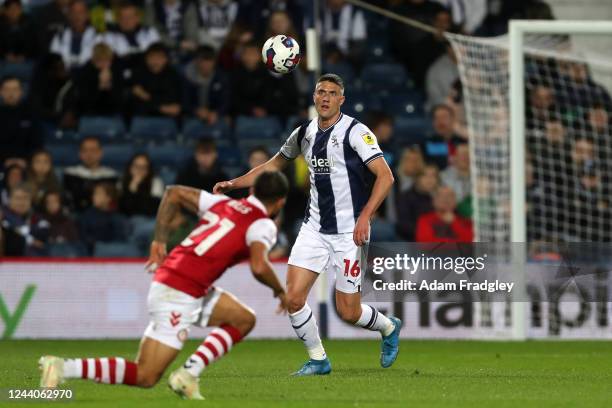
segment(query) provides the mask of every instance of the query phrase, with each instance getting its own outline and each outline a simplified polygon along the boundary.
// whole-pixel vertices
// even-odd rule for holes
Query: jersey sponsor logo
[[[312,156],[308,161],[313,170],[314,174],[330,174],[331,170],[334,166],[334,162],[333,158],[317,158],[316,156]]]
[[[247,214],[253,210],[249,207],[238,201],[232,200],[227,203],[227,205],[242,214]]]
[[[362,134],[362,138],[367,145],[374,145],[375,143],[375,139],[371,134],[367,133],[363,135]]]

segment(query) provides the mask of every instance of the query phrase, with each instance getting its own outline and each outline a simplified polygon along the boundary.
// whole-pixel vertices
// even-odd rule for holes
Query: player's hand
[[[276,296],[279,300],[279,304],[276,310],[276,314],[283,314],[283,315],[287,314],[288,308],[288,306],[286,298],[286,292],[285,294],[284,292]]]
[[[231,181],[223,181],[215,184],[213,188],[213,194],[224,194],[232,190],[233,188],[233,182]]]
[[[157,268],[162,263],[166,256],[167,252],[166,248],[166,244],[161,242],[153,241],[150,247],[150,254],[146,264],[145,265],[145,270],[149,273],[154,272]]]
[[[353,236],[354,243],[358,246],[362,246],[368,242],[369,242],[370,226],[368,217],[360,215],[357,220],[354,231]]]

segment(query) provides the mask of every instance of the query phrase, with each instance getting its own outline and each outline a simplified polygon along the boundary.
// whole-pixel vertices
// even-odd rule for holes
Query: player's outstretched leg
[[[385,316],[372,306],[361,303],[361,297],[360,293],[354,293],[350,294],[338,291],[336,291],[336,303],[339,314],[345,321],[368,330],[380,332],[382,337],[380,363],[383,368],[389,368],[395,361],[399,351],[399,335],[401,327],[401,321],[394,317],[389,318]]]
[[[216,289],[219,294],[212,302],[204,306],[204,310],[212,308],[212,312],[203,312],[203,319],[195,325],[202,326],[216,327],[205,339],[192,355],[187,360],[182,367],[170,374],[169,381],[169,387],[180,396],[186,399],[203,399],[199,390],[199,377],[207,366],[218,360],[231,350],[231,348],[249,333],[255,325],[256,318],[252,310],[240,302],[232,295],[227,292]]]
[[[310,358],[299,370],[292,374],[293,376],[325,375],[331,373],[331,365],[327,357],[320,338],[315,316],[306,301],[307,296],[318,275],[315,273],[306,269],[297,267],[293,265],[289,265],[287,277],[287,297],[290,322],[295,331],[297,336],[303,341]]]
[[[174,359],[179,351],[150,338],[144,337],[141,343],[138,357],[136,362],[129,361],[123,358],[117,357],[63,359],[55,356],[42,356],[39,361],[39,366],[42,372],[40,386],[46,388],[55,388],[68,379],[84,379],[106,384],[121,384],[146,388],[152,387],[158,382],[166,368]]]

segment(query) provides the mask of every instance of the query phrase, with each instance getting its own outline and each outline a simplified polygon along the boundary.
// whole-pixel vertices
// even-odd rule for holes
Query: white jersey
[[[308,164],[310,172],[310,196],[305,215],[304,222],[323,234],[336,234],[353,232],[356,221],[369,198],[374,177],[366,165],[383,155],[375,136],[370,129],[352,117],[341,114],[336,123],[326,129],[319,128],[317,118],[294,130],[280,150],[280,155],[287,160],[293,160],[301,153]]]

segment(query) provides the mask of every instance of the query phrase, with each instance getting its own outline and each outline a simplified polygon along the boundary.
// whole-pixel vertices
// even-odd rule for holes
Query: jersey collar
[[[251,204],[255,206],[261,210],[267,215],[268,215],[267,209],[263,203],[253,195],[251,195],[247,197],[247,201]]]
[[[341,111],[340,114],[338,118],[333,124],[328,127],[324,129],[323,129],[319,126],[318,117],[317,120],[317,126],[320,131],[323,132],[327,131],[335,126],[343,117],[343,113]]]

